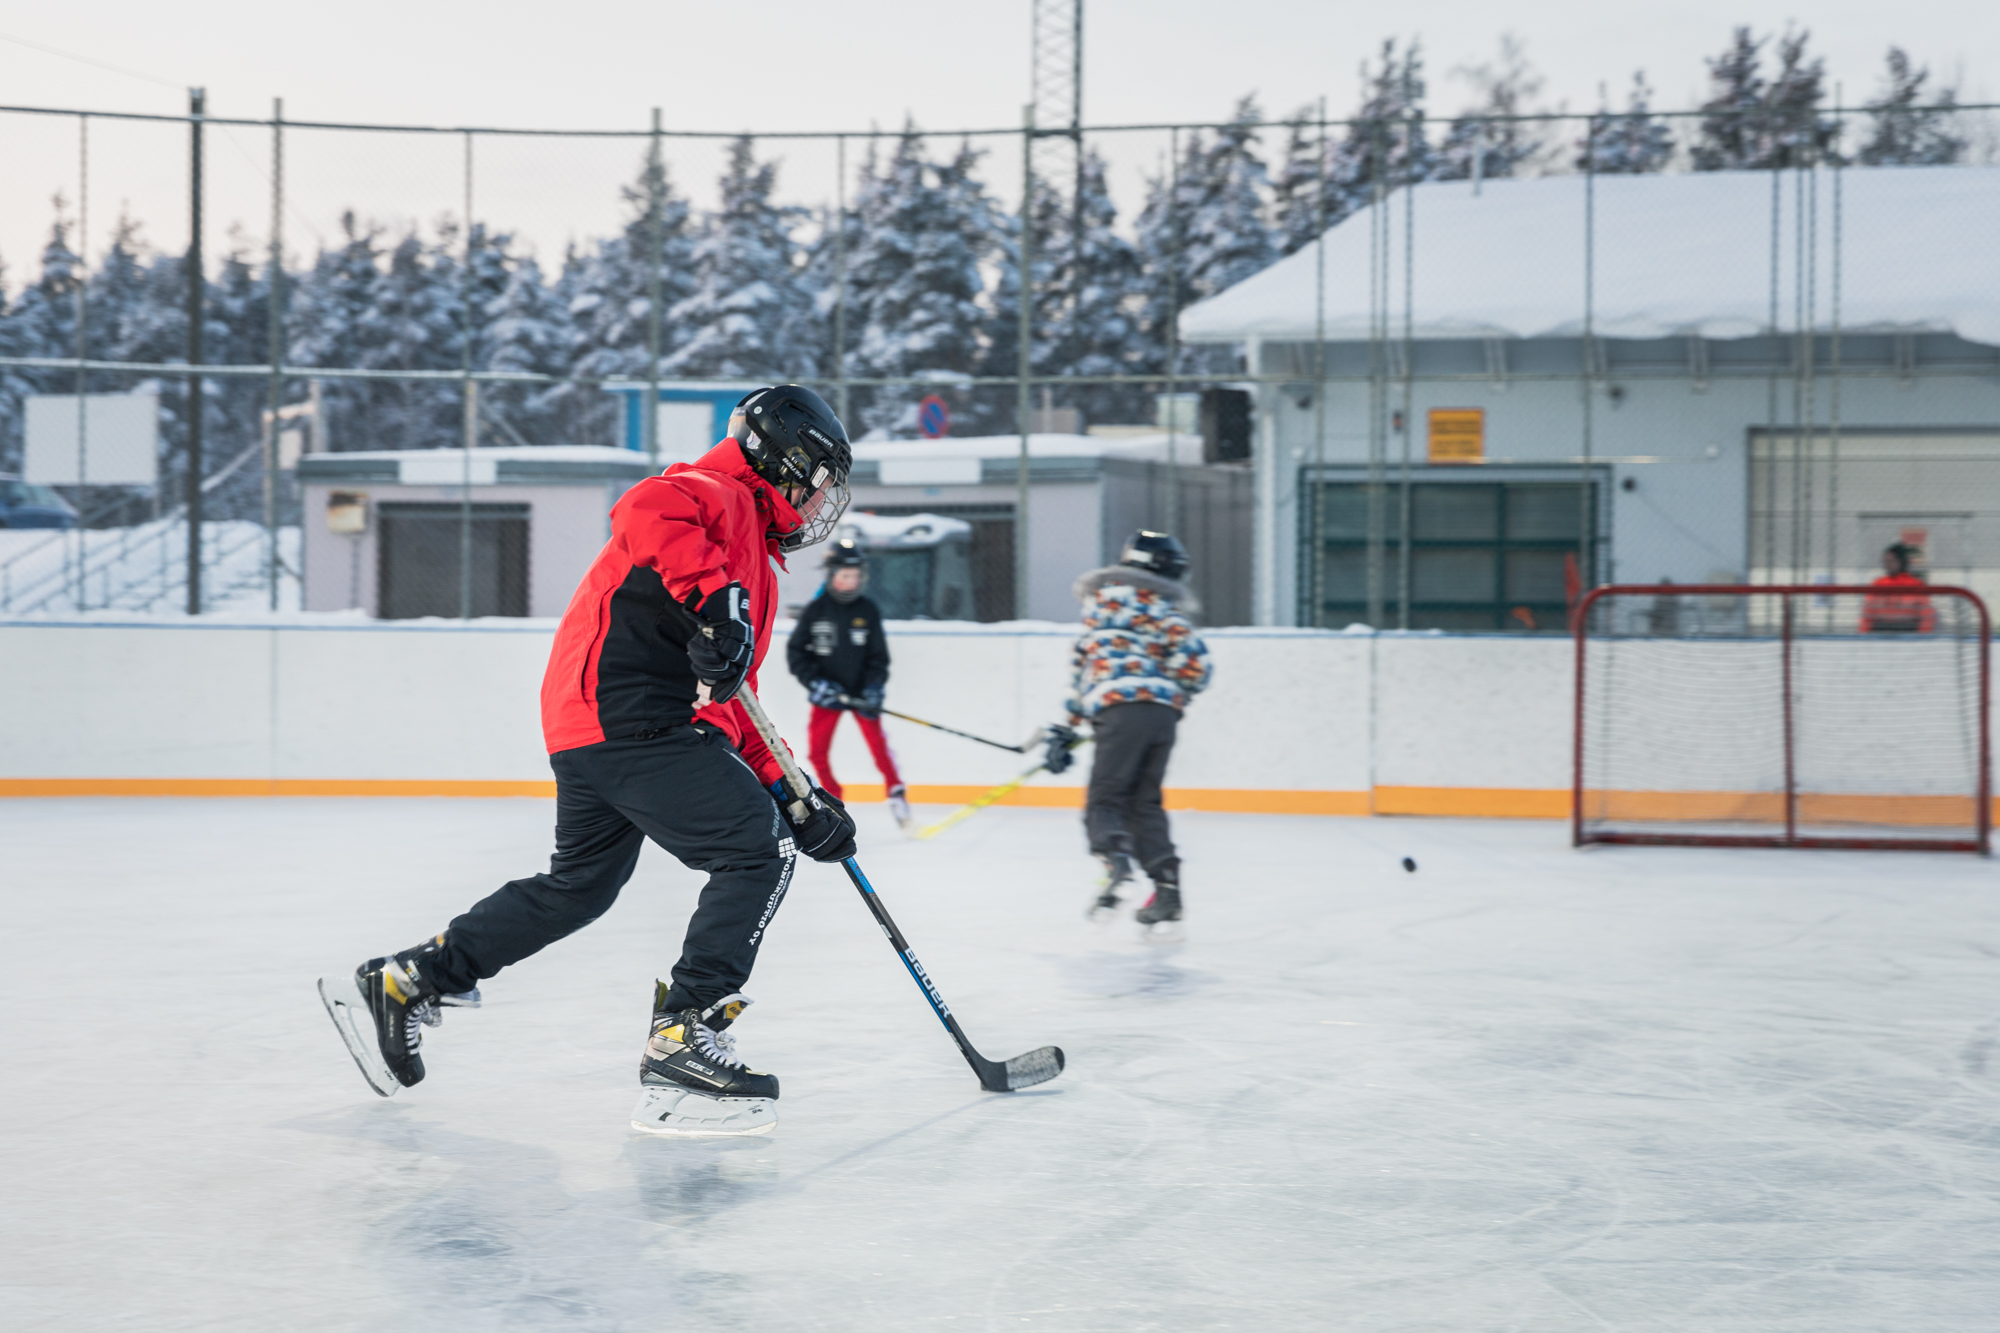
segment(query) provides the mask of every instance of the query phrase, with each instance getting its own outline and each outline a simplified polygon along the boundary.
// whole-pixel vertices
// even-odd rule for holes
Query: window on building
[[[1405,492],[1399,484],[1380,488],[1380,584],[1384,626],[1467,631],[1565,631],[1571,585],[1589,586],[1593,577],[1579,562],[1579,552],[1595,548],[1596,532],[1579,533],[1585,516],[1581,483],[1539,481],[1461,482],[1413,482],[1407,492],[1409,542],[1403,540]],[[1309,560],[1301,571],[1301,603],[1315,610],[1307,622],[1331,629],[1369,620],[1370,487],[1363,482],[1321,482],[1317,579]],[[1301,546],[1310,552],[1314,537],[1308,526]]]

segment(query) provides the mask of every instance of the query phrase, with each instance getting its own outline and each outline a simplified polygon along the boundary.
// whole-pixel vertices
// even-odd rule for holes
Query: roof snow
[[[1770,325],[1774,182],[1778,197],[1778,327],[1798,327],[1798,178],[1760,171],[1594,177],[1593,332],[1599,337],[1637,339],[1692,335],[1722,339],[1758,335]],[[1389,199],[1389,334],[1403,336],[1405,201],[1414,193],[1412,336],[1424,339],[1576,337],[1584,330],[1586,177],[1572,175],[1523,180],[1427,183]],[[2000,211],[2000,167],[1862,167],[1841,172],[1840,326],[1847,331],[1951,332],[1971,341],[2000,345],[2000,246],[1993,242]],[[1310,341],[1316,332],[1316,247],[1311,245],[1181,314],[1181,336],[1190,342]],[[1325,234],[1324,331],[1329,340],[1365,340],[1369,333],[1370,207],[1343,220]],[[1823,170],[1806,186],[1814,325],[1831,328],[1835,174]]]

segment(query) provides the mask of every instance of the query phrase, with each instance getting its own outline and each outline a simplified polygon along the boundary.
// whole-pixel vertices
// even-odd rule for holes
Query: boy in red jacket
[[[840,802],[816,789],[809,819],[797,824],[773,793],[783,774],[734,696],[747,679],[753,690],[777,609],[772,557],[825,539],[845,508],[851,453],[842,425],[819,396],[794,384],[746,395],[732,419],[730,435],[700,459],[639,482],[613,506],[610,539],[578,587],[558,629],[540,695],[545,739],[557,781],[556,846],[547,872],[507,883],[419,946],[362,963],[354,975],[359,1004],[334,980],[321,979],[321,994],[364,1074],[383,1096],[423,1079],[419,1029],[441,1021],[441,1008],[478,1005],[478,983],[594,920],[612,906],[648,837],[692,868],[709,872],[669,982],[656,982],[652,1030],[642,1061],[636,1128],[665,1134],[756,1134],[774,1127],[778,1080],[743,1066],[728,1028],[750,1002],[742,993],[760,942],[788,887],[796,853],[834,862],[854,854],[853,825]]]

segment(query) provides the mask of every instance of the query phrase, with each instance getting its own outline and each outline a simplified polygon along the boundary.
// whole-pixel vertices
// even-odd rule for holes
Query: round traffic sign
[[[921,400],[918,406],[918,420],[919,430],[925,438],[936,439],[948,434],[950,427],[950,411],[947,403],[940,397],[932,395]]]

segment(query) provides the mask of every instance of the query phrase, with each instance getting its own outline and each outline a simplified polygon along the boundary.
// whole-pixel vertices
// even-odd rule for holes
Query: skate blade
[[[1185,934],[1181,921],[1162,921],[1149,924],[1141,923],[1139,927],[1141,941],[1148,944],[1164,946],[1185,943]]]
[[[666,1137],[741,1137],[768,1134],[777,1124],[774,1098],[718,1098],[673,1086],[644,1086],[631,1118],[632,1127],[642,1132]]]
[[[344,980],[321,977],[318,982],[318,990],[329,1016],[360,1071],[372,1090],[382,1097],[392,1097],[401,1086],[381,1058],[375,1041],[373,1020],[359,1004],[345,995]]]

